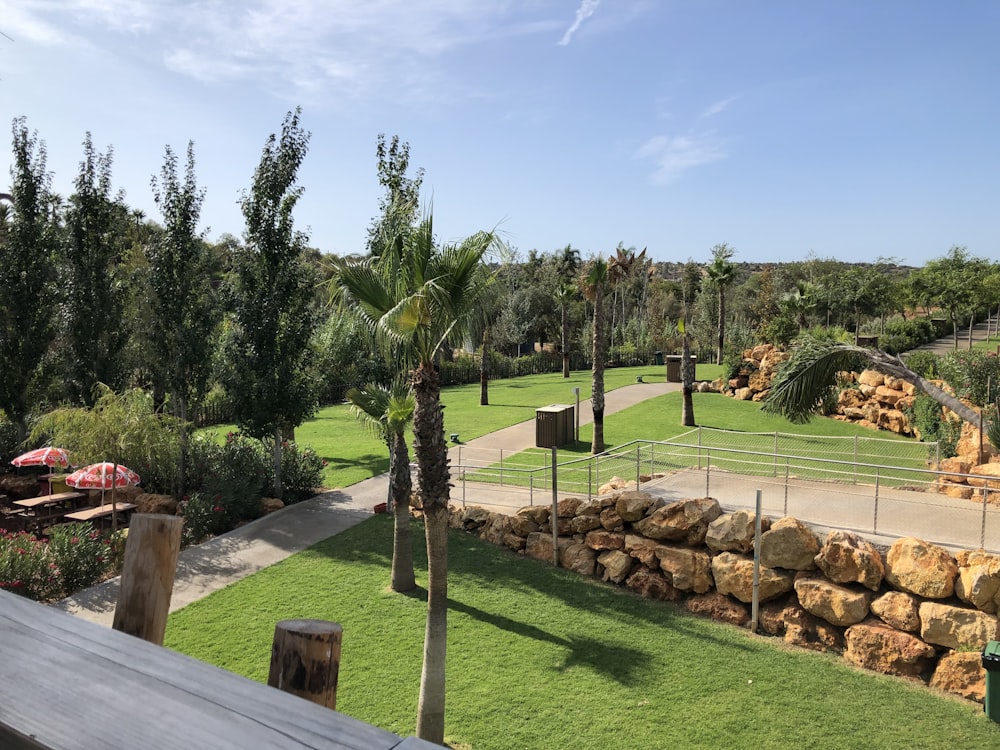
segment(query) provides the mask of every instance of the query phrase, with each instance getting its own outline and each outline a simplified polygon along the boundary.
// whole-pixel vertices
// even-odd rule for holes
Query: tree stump
[[[320,620],[299,619],[279,621],[275,628],[268,681],[269,685],[327,707],[335,709],[337,685],[341,652],[342,628],[340,624]]]
[[[131,520],[124,556],[119,596],[113,620],[113,628],[162,646],[180,546],[183,518],[156,514],[134,514]]]

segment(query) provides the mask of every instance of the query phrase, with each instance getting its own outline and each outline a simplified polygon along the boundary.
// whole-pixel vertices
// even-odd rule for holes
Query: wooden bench
[[[64,518],[74,521],[91,521],[98,520],[111,515],[113,510],[121,514],[127,514],[137,508],[137,504],[122,502],[104,505],[85,509],[66,514]]]

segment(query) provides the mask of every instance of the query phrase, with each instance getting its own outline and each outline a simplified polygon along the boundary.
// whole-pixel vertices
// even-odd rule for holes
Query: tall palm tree
[[[447,548],[449,485],[450,477],[440,394],[441,382],[435,362],[444,344],[465,334],[473,320],[477,304],[492,282],[493,276],[483,272],[483,257],[496,240],[492,233],[480,232],[455,245],[439,247],[434,243],[432,219],[428,218],[402,235],[402,242],[392,242],[378,259],[347,263],[341,271],[339,283],[358,304],[360,314],[370,323],[379,342],[399,346],[412,366],[411,381],[415,398],[413,418],[414,452],[418,469],[419,493],[423,506],[428,563],[428,605],[416,733],[423,739],[442,744],[444,734],[447,603]]]
[[[735,281],[736,267],[730,260],[735,251],[726,244],[726,242],[712,247],[713,259],[707,270],[707,275],[716,285],[718,297],[718,313],[717,364],[721,364],[724,356],[726,302],[726,289]]]
[[[593,420],[592,454],[598,454],[604,450],[604,411],[605,407],[604,394],[605,343],[604,338],[604,296],[609,283],[609,263],[601,256],[591,261],[582,282],[583,294],[593,305],[592,406]]]
[[[781,414],[793,422],[803,423],[810,419],[822,394],[835,383],[837,372],[862,369],[867,367],[909,383],[941,405],[973,425],[979,425],[982,416],[957,398],[947,393],[905,366],[900,359],[880,350],[824,340],[805,335],[798,339],[792,349],[790,358],[777,372],[762,408],[765,412]]]
[[[395,592],[411,591],[416,587],[414,571],[410,514],[410,497],[412,489],[409,452],[406,440],[406,432],[412,421],[414,409],[413,389],[405,378],[397,377],[390,386],[370,383],[349,390],[346,395],[352,406],[352,411],[364,426],[386,442],[390,452],[389,498],[394,517],[393,551],[390,585]]]
[[[567,283],[562,283],[556,288],[554,297],[560,308],[561,320],[561,342],[562,364],[562,374],[564,378],[570,378],[569,329],[569,306],[577,297],[577,288]]]
[[[691,361],[690,326],[696,299],[701,289],[702,275],[701,267],[692,261],[688,261],[683,268],[681,283],[681,288],[683,299],[682,317],[678,324],[678,328],[682,336],[681,372],[682,384],[682,405],[681,424],[688,427],[695,426],[695,420],[693,398],[693,391],[695,375],[695,368]]]

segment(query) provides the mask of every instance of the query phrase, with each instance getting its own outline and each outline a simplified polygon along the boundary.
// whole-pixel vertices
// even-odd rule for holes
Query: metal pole
[[[788,506],[789,476],[789,466],[787,457],[786,456],[785,465],[784,497],[784,504],[783,515],[787,517],[788,515]]]
[[[529,505],[533,507],[533,488],[534,472],[532,471],[529,475]]]
[[[575,422],[575,441],[579,442],[580,413],[580,387],[574,387],[574,392],[576,399]]]
[[[555,468],[557,457],[557,448],[553,445],[551,449],[552,455],[552,464],[553,468],[552,479],[551,517],[553,556],[553,565],[558,568],[558,518],[557,481]]]
[[[702,429],[699,425],[697,435],[698,443],[697,441],[698,449],[698,469],[701,470],[702,444]]]
[[[650,474],[651,480],[655,473],[655,466],[654,457],[655,443],[650,442]]]
[[[774,438],[774,448],[773,465],[773,469],[772,476],[777,477],[777,458],[779,447],[779,435],[778,431],[775,431]]]
[[[706,475],[706,489],[705,496],[710,498],[710,449],[706,453],[706,461],[705,465]]]
[[[638,490],[640,483],[640,445],[637,441],[636,446],[636,487]]]
[[[593,490],[593,464],[588,462],[588,501],[592,500]]]
[[[756,489],[755,519],[754,553],[753,564],[752,597],[751,632],[756,633],[758,628],[759,608],[760,555],[761,541],[762,490]]]
[[[986,520],[988,491],[988,481],[984,483],[982,495],[983,496],[981,529],[980,540],[980,546],[981,548],[985,546],[985,536]]]
[[[599,481],[599,455],[596,455],[593,457],[594,481],[595,495],[600,486]]]
[[[877,533],[878,507],[880,476],[880,470],[876,467],[875,482],[874,509],[873,522],[873,533]]]
[[[499,483],[502,488],[503,484],[503,450],[502,448],[498,450],[500,455],[499,470]]]
[[[858,437],[856,434],[854,437],[854,465],[853,469],[854,479],[854,483],[857,484],[857,474],[858,452]]]

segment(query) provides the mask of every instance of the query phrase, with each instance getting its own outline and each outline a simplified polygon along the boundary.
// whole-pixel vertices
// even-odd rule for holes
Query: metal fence
[[[749,434],[710,430],[694,430],[667,442],[636,441],[608,453],[556,462],[558,494],[595,498],[613,478],[642,485],[643,489],[668,500],[712,495],[727,509],[753,508],[756,488],[763,491],[764,512],[772,517],[791,516],[818,526],[852,530],[886,540],[909,535],[952,547],[979,547],[1000,551],[1000,479],[942,473],[932,469],[934,458],[928,458],[928,444],[872,438],[818,438],[778,433]],[[552,479],[551,452],[534,450],[511,454],[467,448],[452,457],[457,499],[475,504],[481,502],[482,486],[491,485],[489,503],[513,506],[546,503],[551,495]],[[946,485],[955,496],[943,494]],[[743,445],[727,447],[738,440]]]

